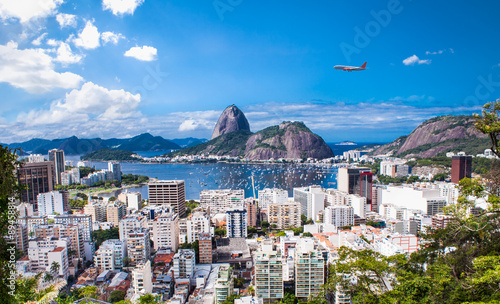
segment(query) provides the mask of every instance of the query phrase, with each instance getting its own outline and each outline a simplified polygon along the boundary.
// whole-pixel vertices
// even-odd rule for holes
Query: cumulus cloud
[[[123,15],[128,14],[133,15],[134,12],[137,7],[141,5],[144,1],[145,0],[103,0],[102,4],[103,6],[103,10],[109,10],[115,15]]]
[[[18,45],[14,42],[10,42],[5,45],[0,45],[0,82],[8,83],[14,87],[20,88],[35,94],[47,92],[55,88],[62,88],[69,89],[78,87],[83,80],[82,76],[69,72],[59,73],[54,70],[53,58],[47,54],[43,49],[18,49]]]
[[[83,30],[79,33],[77,38],[74,38],[73,43],[74,41],[75,46],[84,48],[85,49],[94,49],[100,46],[100,34],[96,26],[95,27],[91,21],[87,21],[85,26]]]
[[[61,63],[64,65],[72,64],[80,62],[82,58],[82,56],[73,53],[69,44],[62,42],[60,42],[56,52],[57,54],[56,58],[53,60]]]
[[[156,60],[157,56],[157,49],[153,47],[149,46],[144,46],[140,47],[136,46],[137,47],[133,47],[124,53],[124,56],[128,57],[132,57],[138,60],[145,61],[151,61]]]
[[[111,43],[115,45],[119,42],[120,39],[124,39],[126,37],[121,34],[120,33],[116,34],[112,32],[106,31],[108,32],[104,32],[101,34],[101,38],[104,44]]]
[[[407,65],[424,64],[430,64],[431,62],[432,61],[428,59],[424,60],[419,59],[419,57],[415,55],[413,55],[403,60],[403,64],[409,66]]]
[[[18,19],[21,23],[25,23],[31,20],[43,18],[52,15],[56,12],[59,5],[63,3],[63,0],[25,0],[21,1],[9,0],[0,0],[0,19],[4,20],[13,19]]]
[[[76,15],[60,13],[56,15],[56,21],[59,23],[60,27],[60,28],[71,27],[76,27],[77,23]]]
[[[44,40],[48,33],[43,33],[43,34],[39,36],[39,37],[32,41],[32,44],[36,46],[40,46],[43,40]]]
[[[72,124],[86,122],[91,120],[98,121],[105,121],[128,118],[141,115],[136,109],[142,99],[139,94],[134,95],[123,90],[110,90],[90,82],[86,82],[80,89],[75,89],[65,95],[64,100],[55,101],[50,105],[50,109],[33,110],[27,113],[21,113],[18,117],[18,122],[23,122],[28,126],[32,126],[63,123]]]

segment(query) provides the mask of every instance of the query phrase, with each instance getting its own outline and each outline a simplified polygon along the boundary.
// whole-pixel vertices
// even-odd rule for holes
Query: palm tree
[[[60,266],[60,264],[59,263],[54,261],[51,265],[50,269],[52,273],[57,274],[58,274]]]
[[[53,275],[49,273],[45,273],[44,280],[46,282],[48,282],[53,279]]]
[[[255,292],[255,290],[253,286],[254,285],[250,285],[247,290],[247,292],[251,294],[253,296]]]

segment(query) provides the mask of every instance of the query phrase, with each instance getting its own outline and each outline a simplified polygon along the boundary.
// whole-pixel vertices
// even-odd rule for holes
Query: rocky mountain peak
[[[239,108],[234,105],[231,105],[225,109],[219,118],[212,135],[211,140],[221,135],[232,132],[241,130],[245,130],[250,131],[249,123],[244,114]]]

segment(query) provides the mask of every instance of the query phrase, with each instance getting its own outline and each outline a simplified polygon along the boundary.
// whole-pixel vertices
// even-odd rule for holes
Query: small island
[[[334,145],[345,146],[352,146],[357,145],[357,143],[350,141],[343,141],[345,142],[341,142]]]
[[[133,152],[125,150],[117,150],[105,148],[106,149],[102,149],[88,153],[82,156],[80,160],[93,161],[140,161],[141,159]]]

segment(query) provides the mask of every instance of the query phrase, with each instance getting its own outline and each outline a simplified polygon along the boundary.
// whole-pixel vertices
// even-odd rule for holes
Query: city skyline
[[[81,138],[117,138],[130,137],[146,132],[166,138],[209,138],[220,114],[228,105],[235,104],[246,114],[253,132],[287,120],[303,121],[311,130],[329,142],[349,140],[367,142],[388,142],[409,133],[424,120],[440,115],[477,113],[483,104],[498,99],[500,60],[497,50],[495,17],[500,4],[493,2],[444,4],[427,1],[400,1],[349,3],[304,3],[297,1],[266,3],[221,0],[193,3],[133,0],[125,2],[113,0],[93,1],[83,4],[73,1],[48,0],[43,3],[33,0],[30,5],[1,1],[0,17],[3,26],[0,32],[0,91],[4,96],[0,113],[0,142],[10,143],[35,138],[56,139],[75,135]],[[367,70],[354,73],[344,73],[332,69],[334,65],[360,65],[367,60]]]

